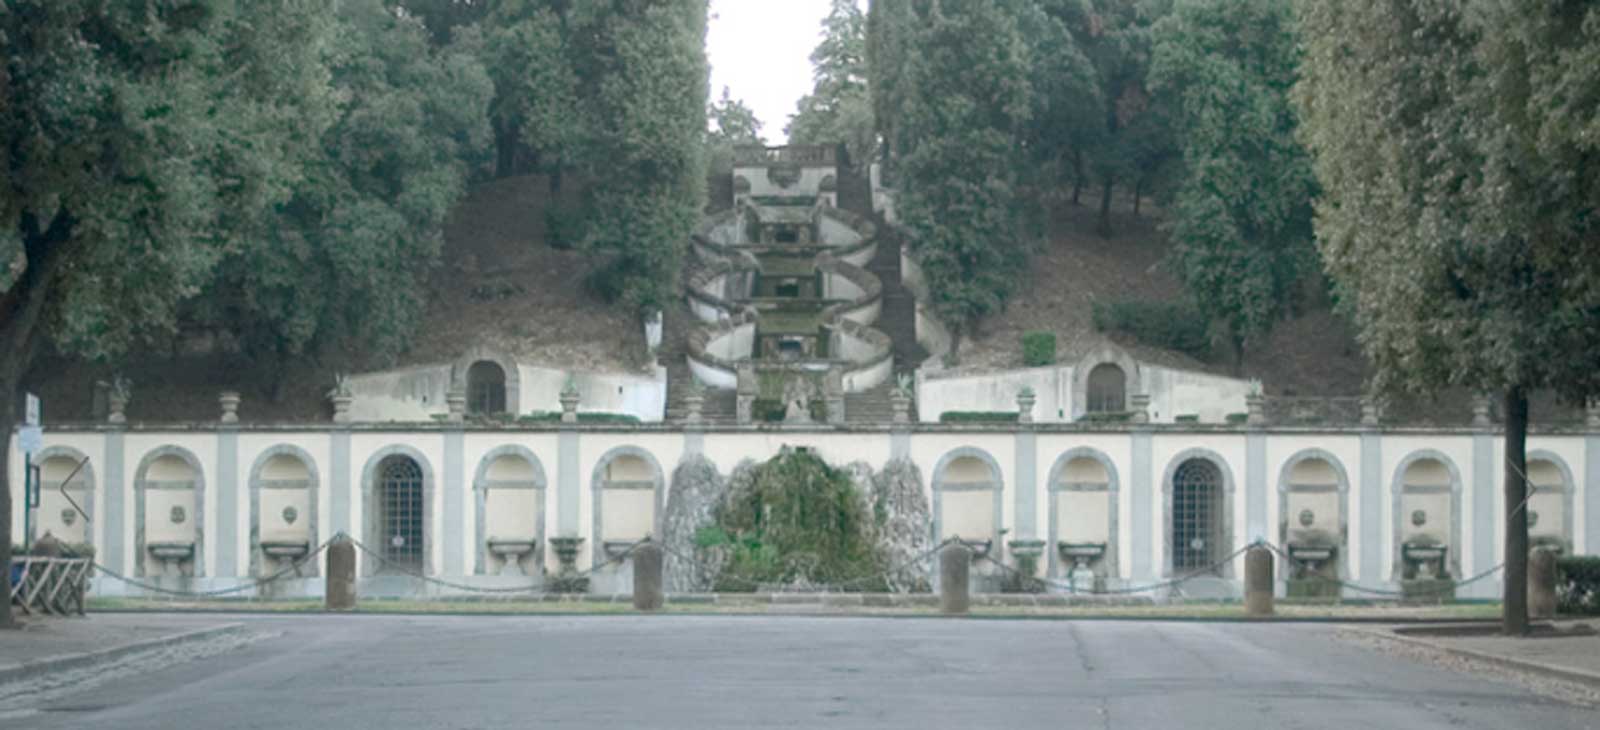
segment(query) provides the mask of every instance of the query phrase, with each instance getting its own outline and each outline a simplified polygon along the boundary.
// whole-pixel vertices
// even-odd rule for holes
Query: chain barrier
[[[1332,583],[1351,590],[1372,595],[1416,598],[1438,596],[1472,584],[1484,579],[1503,569],[1505,564],[1503,562],[1464,580],[1443,585],[1431,590],[1417,589],[1409,591],[1365,586],[1341,579],[1318,576],[1314,580],[1326,583]],[[1295,557],[1278,546],[1263,540],[1260,544],[1295,565],[1309,561]]]
[[[1170,587],[1174,587],[1193,580],[1206,577],[1215,577],[1217,571],[1254,546],[1250,544],[1240,548],[1207,566],[1196,569],[1176,578],[1141,586],[1130,586],[1113,589],[1095,589],[1083,590],[1070,583],[1065,583],[1055,579],[1024,575],[1015,568],[995,559],[987,554],[981,555],[980,558],[1023,580],[1049,587],[1057,588],[1076,595],[1128,595],[1159,590]]]
[[[338,535],[320,544],[317,548],[296,560],[288,566],[271,575],[228,588],[203,591],[191,591],[161,587],[125,576],[97,562],[92,563],[95,569],[120,582],[148,591],[176,597],[199,598],[211,598],[240,593],[267,585],[282,579],[292,573],[298,574],[301,568],[322,552],[338,538]]]
[[[445,580],[425,574],[409,566],[391,561],[354,538],[344,536],[362,552],[379,562],[380,565],[427,583],[465,592],[495,595],[528,594],[537,595],[560,595],[544,591],[543,585],[533,585],[506,587],[494,587],[474,586]],[[555,576],[561,579],[574,579],[588,577],[606,566],[620,562],[640,546],[646,543],[649,539],[641,539],[628,545],[626,549],[615,555],[610,555],[605,561],[594,564],[585,570],[568,575]]]

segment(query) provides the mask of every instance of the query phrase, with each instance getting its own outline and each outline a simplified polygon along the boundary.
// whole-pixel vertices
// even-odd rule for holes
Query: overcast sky
[[[762,134],[771,145],[784,143],[783,130],[800,97],[811,91],[812,81],[809,55],[820,39],[822,19],[827,15],[830,0],[712,0],[707,50],[711,67],[711,94],[713,101],[720,98],[723,87],[729,87],[734,98],[741,99],[752,108],[763,125]]]

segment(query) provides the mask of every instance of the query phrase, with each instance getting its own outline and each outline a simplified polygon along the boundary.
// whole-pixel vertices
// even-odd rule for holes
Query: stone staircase
[[[891,337],[893,342],[894,368],[895,373],[907,373],[915,370],[929,354],[916,341],[915,317],[916,305],[913,294],[901,284],[900,238],[879,221],[879,245],[875,256],[866,268],[880,279],[883,285],[883,305],[879,320],[872,326]]]
[[[847,423],[862,423],[879,424],[893,422],[893,409],[890,394],[895,386],[892,382],[887,382],[861,393],[849,394],[845,395],[845,419]],[[915,419],[914,405],[911,412],[911,419]]]

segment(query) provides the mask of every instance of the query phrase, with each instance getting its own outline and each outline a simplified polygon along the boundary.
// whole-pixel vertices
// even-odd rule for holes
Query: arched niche
[[[135,572],[137,576],[150,575],[146,568],[159,562],[163,575],[178,577],[204,576],[204,505],[205,499],[204,470],[198,458],[187,449],[173,445],[164,445],[151,450],[141,460],[135,472]],[[150,554],[152,548],[161,553],[161,557]],[[186,545],[187,557],[183,555]]]
[[[501,365],[489,360],[480,360],[471,364],[467,371],[467,413],[477,415],[494,415],[508,412],[507,406],[506,371]]]
[[[1460,559],[1463,548],[1461,541],[1461,509],[1463,482],[1456,464],[1446,455],[1434,449],[1422,449],[1409,454],[1396,466],[1391,489],[1392,535],[1392,577],[1397,581],[1404,579],[1405,570],[1404,547],[1406,543],[1434,543],[1446,546],[1445,569],[1453,579],[1461,579]]]
[[[467,404],[470,412],[478,413],[472,409],[474,394],[472,389],[474,368],[478,369],[479,375],[485,377],[493,375],[493,371],[486,366],[491,365],[497,368],[503,377],[503,404],[501,412],[514,415],[521,412],[521,385],[520,370],[515,359],[508,354],[486,346],[478,346],[469,350],[455,361],[452,367],[452,387],[460,388],[468,399]]]
[[[368,555],[360,555],[364,575],[376,575],[381,572],[432,574],[432,546],[435,538],[433,521],[435,481],[431,464],[421,452],[411,446],[396,444],[379,449],[368,458],[362,470],[363,535],[365,546],[384,559],[377,560]]]
[[[1129,397],[1140,392],[1141,372],[1138,363],[1125,351],[1110,344],[1090,351],[1073,366],[1071,416],[1075,421],[1090,412],[1090,376],[1099,371],[1102,383],[1117,371],[1121,371],[1124,411]],[[1111,366],[1117,370],[1112,370],[1102,366]]]
[[[56,445],[41,450],[32,457],[40,469],[41,488],[38,508],[35,515],[33,540],[48,533],[67,544],[96,544],[93,526],[97,498],[96,489],[97,483],[93,466],[82,452],[72,447]]]
[[[542,568],[547,498],[547,482],[542,463],[530,449],[516,445],[505,445],[490,450],[479,461],[473,483],[476,509],[475,530],[476,574],[486,574],[502,559],[492,554],[489,548],[489,540],[532,540],[534,545],[530,554],[521,561],[525,567],[536,570]]]
[[[652,453],[635,446],[619,446],[608,451],[597,461],[591,478],[592,520],[591,556],[596,565],[609,560],[608,542],[611,550],[618,550],[646,536],[661,536],[662,531],[660,526],[665,485],[664,471]]]
[[[1287,552],[1291,546],[1319,547],[1330,546],[1334,548],[1333,560],[1336,578],[1348,580],[1350,572],[1348,525],[1349,517],[1349,477],[1344,465],[1335,455],[1323,449],[1311,448],[1298,451],[1283,463],[1278,480],[1278,520],[1277,543]],[[1279,574],[1287,579],[1296,573],[1288,558],[1279,554]]]
[[[933,538],[937,543],[951,537],[958,537],[969,543],[986,543],[991,554],[998,557],[1002,547],[999,543],[1003,516],[1003,472],[994,457],[984,450],[972,447],[960,447],[945,454],[936,464],[932,478],[933,500]]]
[[[1570,466],[1558,454],[1545,450],[1527,450],[1527,473],[1530,490],[1528,500],[1530,545],[1556,548],[1564,554],[1572,554],[1574,547],[1574,504],[1576,485]]]
[[[315,460],[302,448],[289,444],[278,444],[263,450],[256,458],[249,472],[249,566],[251,575],[262,576],[270,575],[291,566],[297,557],[286,551],[296,544],[303,544],[307,551],[314,550],[320,542],[318,499],[320,481]],[[306,560],[300,567],[300,574],[314,576],[318,574],[320,560]]]
[[[1215,564],[1235,549],[1234,538],[1233,499],[1235,484],[1228,461],[1210,449],[1196,448],[1182,451],[1170,460],[1162,478],[1164,566],[1167,576],[1187,574],[1198,568]],[[1216,571],[1219,577],[1233,577],[1233,560],[1220,564]]]
[[[1078,447],[1062,453],[1055,461],[1049,473],[1049,491],[1050,497],[1048,563],[1050,576],[1059,576],[1073,566],[1061,557],[1060,544],[1065,543],[1104,543],[1105,551],[1095,567],[1102,577],[1115,578],[1119,576],[1120,523],[1119,519],[1120,481],[1114,462],[1105,454],[1097,449]]]

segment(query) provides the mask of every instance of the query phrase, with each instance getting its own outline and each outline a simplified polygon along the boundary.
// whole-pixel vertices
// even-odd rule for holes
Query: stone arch
[[[1552,464],[1557,470],[1561,479],[1562,524],[1560,530],[1563,554],[1571,554],[1574,548],[1574,518],[1573,514],[1576,488],[1577,483],[1570,467],[1564,459],[1554,452],[1542,449],[1529,449],[1526,453],[1526,461],[1529,466],[1530,478],[1532,469],[1531,465],[1536,461],[1542,461]]]
[[[1087,384],[1086,411],[1092,413],[1101,412],[1114,413],[1127,411],[1127,376],[1120,366],[1114,363],[1101,363],[1092,368],[1088,376]]]
[[[1337,511],[1336,537],[1338,576],[1342,579],[1350,578],[1349,538],[1348,533],[1350,480],[1346,469],[1339,458],[1330,452],[1319,448],[1306,448],[1294,453],[1281,466],[1278,484],[1278,544],[1286,551],[1290,542],[1289,535],[1292,520],[1297,520],[1297,515],[1289,515],[1290,492],[1320,492],[1330,488],[1336,492]],[[1333,474],[1334,483],[1326,485],[1294,484],[1293,479],[1297,467],[1310,461],[1320,461],[1328,465]],[[1287,557],[1280,553],[1278,559],[1278,573],[1286,578],[1293,575]]]
[[[452,388],[460,388],[471,399],[472,393],[468,390],[469,382],[469,374],[473,366],[482,362],[491,363],[499,367],[504,376],[504,404],[506,413],[515,415],[521,413],[521,386],[520,371],[517,361],[507,353],[490,347],[480,345],[470,349],[454,362],[452,369]]]
[[[263,489],[287,489],[302,488],[306,493],[306,520],[309,549],[314,549],[319,543],[319,502],[320,478],[315,459],[301,447],[290,444],[278,444],[263,450],[253,463],[248,476],[249,498],[249,570],[252,575],[259,575],[264,559],[261,549],[261,498]],[[296,487],[263,478],[263,473],[267,465],[278,457],[295,458],[306,470],[306,484],[302,487]],[[318,575],[319,560],[308,560],[301,568],[304,574],[312,576]]]
[[[416,570],[426,575],[432,574],[432,550],[435,539],[433,519],[434,514],[435,482],[433,469],[427,457],[418,450],[408,445],[394,444],[382,448],[372,453],[363,466],[361,484],[363,521],[362,536],[369,550],[379,555],[383,554],[384,541],[382,519],[384,518],[378,481],[381,477],[380,466],[391,457],[405,457],[415,463],[422,475],[422,538],[421,561]],[[361,555],[362,574],[370,576],[379,573],[379,561],[368,555]]]
[[[1437,487],[1407,487],[1405,480],[1410,469],[1419,462],[1430,460],[1440,463],[1447,472],[1449,484],[1441,489],[1449,495],[1450,509],[1448,532],[1449,538],[1447,565],[1452,577],[1458,580],[1462,578],[1460,574],[1461,542],[1461,516],[1463,492],[1463,481],[1458,467],[1450,457],[1436,449],[1419,449],[1409,453],[1398,463],[1393,475],[1391,485],[1392,539],[1392,579],[1399,582],[1405,573],[1402,552],[1404,525],[1409,518],[1403,511],[1403,498],[1406,493],[1420,494],[1439,491]]]
[[[188,488],[192,490],[193,534],[192,575],[198,577],[204,575],[205,513],[205,487],[204,470],[200,461],[192,452],[185,448],[170,444],[156,447],[143,456],[135,472],[135,575],[146,576],[146,512],[148,492],[152,489],[181,489],[186,488],[161,480],[148,479],[150,468],[159,461],[168,457],[178,459],[186,464],[193,477]]]
[[[1161,483],[1163,500],[1162,520],[1163,556],[1165,575],[1171,576],[1175,573],[1174,516],[1174,480],[1180,468],[1188,462],[1197,460],[1208,463],[1217,471],[1220,482],[1219,508],[1214,529],[1228,545],[1228,550],[1212,553],[1219,559],[1235,548],[1231,544],[1235,536],[1233,509],[1235,483],[1230,464],[1217,452],[1204,448],[1191,448],[1180,452],[1172,457],[1165,469]],[[1222,564],[1220,575],[1225,579],[1233,576],[1233,560]]]
[[[488,564],[487,539],[492,536],[487,533],[487,501],[489,489],[528,489],[536,491],[535,549],[528,560],[538,567],[543,565],[544,522],[547,511],[548,481],[540,459],[530,450],[522,446],[513,444],[499,446],[485,453],[478,463],[473,482],[473,489],[475,500],[475,574],[484,574]],[[516,485],[499,483],[489,478],[490,467],[503,458],[522,459],[532,470],[532,482]]]
[[[1002,530],[1004,481],[1003,471],[995,458],[985,450],[974,447],[958,447],[944,454],[935,465],[931,482],[933,494],[931,536],[935,544],[941,540],[946,522],[944,515],[945,493],[952,492],[988,491],[992,493],[992,516],[990,527],[990,537],[998,544]],[[962,459],[975,459],[986,467],[991,477],[988,482],[951,482],[948,472],[951,466]],[[999,556],[999,545],[991,544],[989,549],[995,557]],[[966,540],[975,537],[968,535],[956,535]]]
[[[492,415],[507,413],[506,373],[503,367],[490,360],[478,360],[470,365],[467,370],[467,413],[478,415]]]
[[[607,451],[597,460],[591,476],[591,553],[593,564],[597,565],[607,560],[604,530],[604,492],[609,481],[606,477],[607,468],[620,458],[633,457],[643,461],[649,472],[649,478],[638,484],[630,484],[627,489],[649,489],[652,493],[652,514],[650,535],[658,538],[662,535],[663,499],[665,495],[665,474],[658,460],[648,451],[637,446],[625,445],[615,447]]]
[[[1103,491],[1107,492],[1107,545],[1102,560],[1107,578],[1116,578],[1120,575],[1119,566],[1120,521],[1119,517],[1120,499],[1120,480],[1115,464],[1103,451],[1089,447],[1074,447],[1059,455],[1048,473],[1049,509],[1048,527],[1051,544],[1047,546],[1049,575],[1056,576],[1061,572],[1060,552],[1058,546],[1060,539],[1059,511],[1058,503],[1063,497],[1062,492]],[[1068,465],[1081,459],[1097,462],[1105,472],[1105,482],[1100,484],[1066,480],[1064,472]]]
[[[1106,344],[1083,355],[1073,368],[1072,381],[1071,416],[1075,420],[1088,413],[1089,397],[1089,381],[1091,373],[1098,367],[1105,365],[1113,365],[1120,369],[1124,376],[1123,391],[1124,409],[1132,395],[1139,393],[1142,373],[1137,362],[1125,351],[1113,345]]]
[[[86,461],[87,455],[74,447],[62,445],[54,445],[45,448],[36,453],[33,458],[35,464],[42,468],[53,460],[63,460],[72,462],[74,468],[81,463],[82,467],[72,481],[84,485],[82,490],[69,490],[80,492],[75,499],[84,514],[79,516],[68,504],[61,509],[74,512],[74,525],[77,519],[87,519],[82,528],[86,543],[97,547],[94,531],[94,523],[97,483],[92,461]],[[51,495],[60,493],[56,487],[48,484],[41,485],[41,521],[45,512],[43,508],[44,500]],[[41,525],[35,524],[36,531]],[[37,536],[29,536],[31,540]]]

